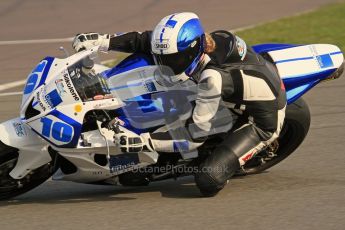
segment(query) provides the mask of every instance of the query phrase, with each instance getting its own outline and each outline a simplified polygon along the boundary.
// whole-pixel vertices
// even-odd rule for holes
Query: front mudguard
[[[31,130],[29,126],[22,122],[20,118],[16,118],[11,120],[6,121],[0,124],[0,141],[9,147],[4,151],[9,151],[8,149],[12,149],[9,154],[18,152],[18,159],[16,165],[12,171],[10,172],[10,176],[15,179],[20,179],[24,177],[33,170],[34,170],[48,163],[52,160],[50,155],[48,151],[48,144],[35,133]],[[13,150],[17,150],[16,152]]]

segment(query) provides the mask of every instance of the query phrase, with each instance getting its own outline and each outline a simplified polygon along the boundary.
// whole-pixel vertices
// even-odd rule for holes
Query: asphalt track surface
[[[292,156],[268,172],[259,175],[236,178],[215,198],[201,198],[191,178],[165,182],[153,183],[149,187],[131,188],[87,185],[64,182],[48,181],[36,189],[11,201],[0,203],[0,230],[17,229],[153,229],[307,229],[345,229],[345,156],[344,151],[345,125],[345,76],[339,79],[319,85],[304,97],[310,105],[312,116],[312,123],[310,131],[304,143]],[[0,40],[15,40],[60,38],[69,37],[78,32],[89,31],[109,32],[151,29],[162,15],[180,11],[193,11],[199,14],[208,30],[224,28],[231,29],[275,19],[311,9],[333,1],[329,0],[292,0],[288,1],[266,0],[245,0],[232,3],[228,1],[118,1],[49,1],[45,0],[29,1],[10,1],[2,0],[0,4]],[[0,46],[0,84],[24,79],[26,75],[41,58],[48,55],[57,56],[62,54],[56,48],[62,44],[70,49],[70,43],[53,43],[55,44],[9,45]],[[19,96],[0,97],[0,121],[17,116],[20,100]],[[0,92],[20,91],[21,87]]]

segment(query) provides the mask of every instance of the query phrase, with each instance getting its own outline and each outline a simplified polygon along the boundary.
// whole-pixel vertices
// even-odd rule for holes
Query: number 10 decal
[[[71,126],[61,122],[55,121],[52,120],[46,117],[44,117],[40,120],[43,124],[42,131],[42,135],[47,138],[50,138],[52,135],[52,138],[56,140],[61,142],[68,143],[72,140],[73,136],[73,129]]]

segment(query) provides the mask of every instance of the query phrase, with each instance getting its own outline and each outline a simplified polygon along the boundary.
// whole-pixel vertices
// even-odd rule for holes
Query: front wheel
[[[16,165],[18,158],[18,150],[4,144],[0,140],[0,200],[4,200],[12,198],[18,196],[27,192],[31,190],[41,184],[45,181],[51,176],[53,171],[50,164],[45,165],[33,171],[23,178],[19,180],[12,178],[9,174]]]
[[[237,174],[242,175],[247,175],[260,173],[268,169],[277,164],[286,158],[296,150],[305,138],[309,130],[310,124],[310,112],[307,103],[301,98],[293,103],[287,106],[285,122],[279,137],[274,143],[265,150],[259,153],[245,164],[242,170]]]

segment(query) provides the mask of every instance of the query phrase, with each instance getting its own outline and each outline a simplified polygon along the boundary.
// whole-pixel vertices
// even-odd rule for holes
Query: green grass
[[[309,44],[320,43],[333,44],[338,46],[345,52],[345,2],[339,2],[341,3],[332,4],[321,8],[314,11],[297,16],[294,16],[267,23],[253,28],[244,30],[237,33],[241,38],[245,40],[247,44],[252,45],[263,43],[278,43],[301,44]],[[112,67],[129,54],[118,53],[118,58],[112,62],[108,63],[107,66]]]
[[[252,45],[262,43],[280,43],[301,44],[324,43],[337,45],[345,52],[345,2],[341,2],[323,7],[314,11],[297,16],[282,19],[261,25],[254,28],[241,31],[237,33],[240,37],[244,39],[246,43]]]

